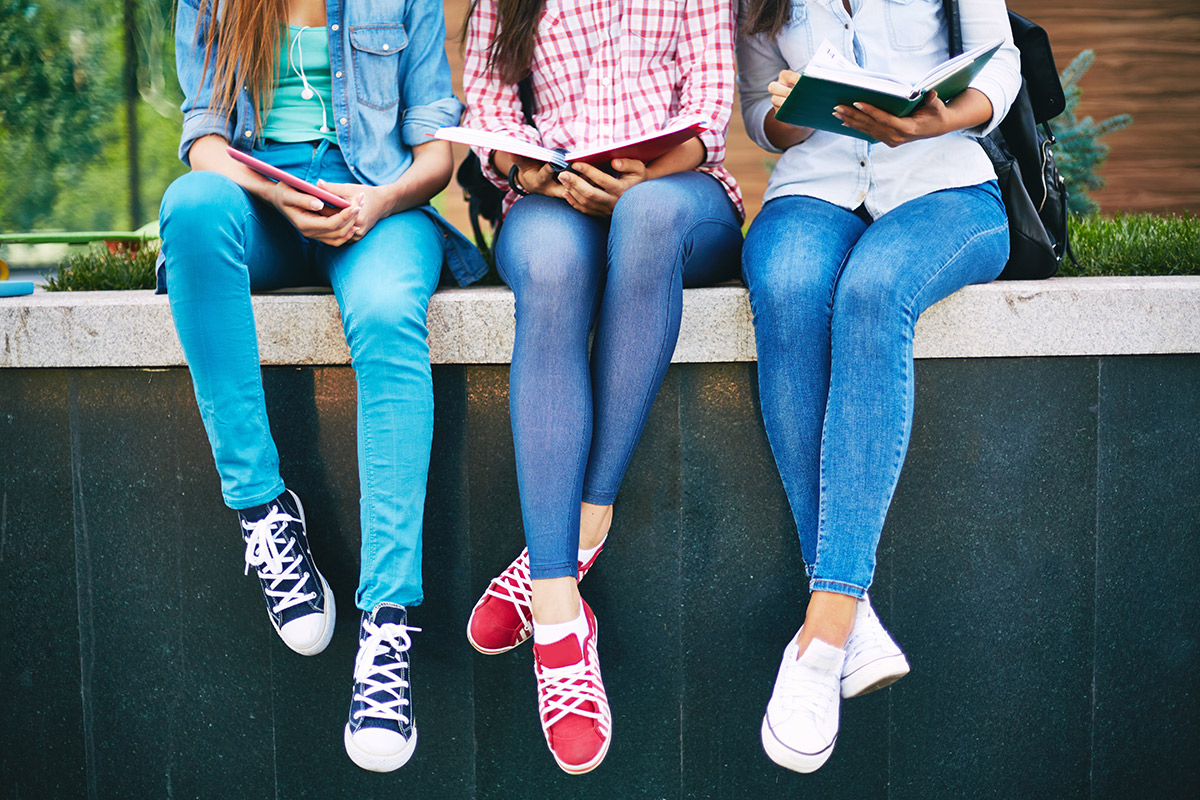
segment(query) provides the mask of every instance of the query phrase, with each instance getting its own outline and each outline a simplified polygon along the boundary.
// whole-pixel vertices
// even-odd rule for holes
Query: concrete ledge
[[[1126,355],[1200,352],[1200,276],[1127,278],[1061,278],[1035,282],[1010,282],[968,287],[929,309],[918,324],[914,350],[918,358]],[[0,367],[163,367],[184,365],[166,298],[144,290],[131,292],[45,293],[0,300]],[[428,311],[433,363],[494,364],[510,361],[513,338],[513,297],[506,287],[439,290]],[[256,294],[254,301],[263,364],[326,365],[350,362],[337,309],[332,294]],[[738,285],[685,291],[683,323],[675,363],[752,361],[755,357],[753,326],[746,290]]]

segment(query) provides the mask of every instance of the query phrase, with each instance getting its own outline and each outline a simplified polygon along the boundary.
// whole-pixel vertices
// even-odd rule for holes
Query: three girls
[[[420,527],[433,419],[424,312],[444,261],[464,284],[480,274],[457,235],[425,204],[450,178],[450,149],[425,135],[459,120],[460,107],[450,91],[440,2],[181,0],[176,34],[180,79],[187,97],[181,155],[192,167],[165,195],[161,214],[166,287],[228,504],[239,512],[247,562],[258,574],[273,627],[292,650],[313,655],[328,645],[335,604],[308,548],[303,507],[280,477],[263,398],[249,291],[325,281],[336,293],[359,385],[359,469],[363,489],[360,645],[344,742],[351,759],[369,769],[397,769],[416,747],[408,659],[412,639],[406,609],[420,602]],[[648,163],[619,158],[605,170],[578,163],[565,172],[499,151],[479,153],[487,176],[509,190],[495,251],[499,270],[516,295],[517,331],[510,382],[510,403],[527,548],[489,586],[470,616],[467,638],[482,653],[503,653],[532,636],[539,714],[547,743],[561,769],[577,775],[597,767],[609,748],[613,726],[599,667],[596,620],[576,586],[604,546],[619,485],[672,355],[679,328],[683,288],[735,277],[741,244],[741,195],[723,163],[733,80],[734,12],[730,0],[681,3],[644,0],[476,0],[470,9],[466,53],[467,124],[567,149],[649,133],[685,116],[706,121],[709,130]],[[903,121],[867,106],[838,107],[837,117],[882,144],[782,124],[773,115],[822,38],[871,69],[916,77],[948,57],[945,23],[932,0],[750,0],[743,11],[740,78],[746,127],[758,145],[782,154],[741,258],[755,314],[764,420],[800,535],[812,593],[804,625],[788,645],[762,727],[762,744],[773,761],[806,772],[827,760],[836,738],[839,700],[879,688],[907,673],[907,661],[874,615],[867,597],[878,539],[907,445],[912,409],[912,329],[921,310],[964,285],[993,279],[1007,259],[1007,225],[989,161],[970,137],[1000,121],[1020,84],[1002,0],[963,0],[964,46],[1004,36],[1006,44],[967,92],[947,103],[935,97]],[[315,182],[350,201],[340,212],[236,164],[224,151],[227,144]],[[531,81],[534,126],[527,126],[517,83]]]

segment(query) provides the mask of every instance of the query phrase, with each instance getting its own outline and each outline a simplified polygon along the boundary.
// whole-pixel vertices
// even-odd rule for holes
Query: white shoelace
[[[495,579],[488,586],[484,593],[510,602],[515,606],[522,621],[522,628],[526,634],[532,633],[533,624],[531,606],[532,592],[532,585],[530,577],[528,549],[523,549],[520,555]]]
[[[297,541],[293,536],[284,535],[289,523],[301,521],[283,511],[277,506],[273,506],[267,516],[253,523],[242,522],[243,528],[247,531],[244,574],[248,574],[249,567],[254,567],[259,578],[271,582],[269,587],[264,587],[265,594],[277,600],[271,610],[277,614],[293,606],[317,598],[317,592],[302,592],[310,576],[309,572],[299,573],[302,558],[299,553],[292,553]]]
[[[817,721],[823,720],[831,707],[837,705],[832,702],[840,690],[840,683],[836,678],[831,680],[827,674],[814,669],[797,659],[791,658],[785,662],[780,680],[784,692],[783,703],[786,708],[805,713]]]
[[[354,693],[354,700],[364,702],[367,708],[355,710],[355,718],[370,717],[395,720],[407,725],[410,719],[401,708],[409,703],[401,691],[410,685],[396,673],[409,665],[401,656],[411,648],[410,632],[420,632],[420,628],[390,623],[376,625],[368,619],[362,623],[368,635],[360,644],[356,660],[354,674],[355,682],[363,684],[365,691]],[[375,664],[376,657],[383,654],[395,655],[389,663]],[[379,700],[371,696],[379,692],[386,692],[392,699]]]
[[[538,673],[538,689],[543,728],[547,730],[566,716],[573,714],[599,720],[603,725],[607,725],[607,700],[597,672],[584,660],[577,664],[559,668],[542,667]],[[596,711],[583,708],[584,703],[595,703]]]
[[[856,622],[846,645],[846,662],[856,661],[873,652],[885,654],[891,651],[887,636],[872,609],[868,605],[866,611],[860,615]]]

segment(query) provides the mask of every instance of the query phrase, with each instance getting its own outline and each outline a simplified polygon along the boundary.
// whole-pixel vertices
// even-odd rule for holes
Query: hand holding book
[[[828,41],[822,42],[816,54],[800,73],[785,71],[770,85],[776,120],[792,125],[822,130],[895,146],[918,139],[931,137],[980,124],[990,118],[990,102],[981,93],[968,91],[969,84],[1004,42],[997,40],[966,52],[936,67],[912,85],[894,76],[870,72],[845,58]],[[944,102],[961,96],[962,100],[951,107]]]

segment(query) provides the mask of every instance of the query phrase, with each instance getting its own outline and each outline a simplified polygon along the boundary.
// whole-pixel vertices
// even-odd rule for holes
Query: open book
[[[828,131],[875,142],[873,137],[844,125],[832,114],[835,106],[863,102],[900,117],[908,116],[918,107],[930,91],[936,91],[941,101],[948,101],[965,90],[1004,42],[1001,38],[963,53],[934,68],[914,84],[890,75],[868,71],[846,58],[827,40],[823,41],[813,57],[801,72],[801,77],[776,113],[775,118],[786,123]]]
[[[460,144],[505,152],[552,164],[565,170],[570,162],[582,162],[606,168],[613,158],[627,158],[648,162],[707,129],[707,123],[693,119],[680,120],[656,132],[616,142],[605,143],[569,151],[549,149],[510,135],[461,127],[441,127],[431,136]]]

